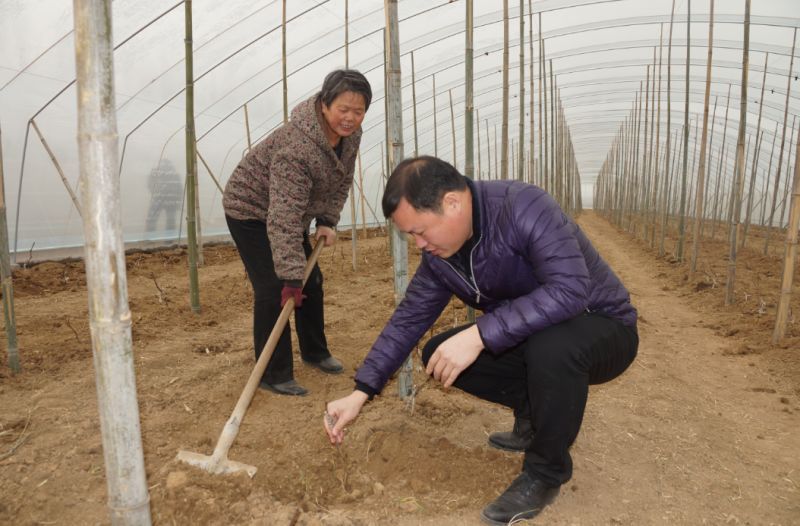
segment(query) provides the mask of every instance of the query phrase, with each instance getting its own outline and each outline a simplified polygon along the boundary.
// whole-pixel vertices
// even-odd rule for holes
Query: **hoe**
[[[276,346],[278,340],[294,307],[294,299],[290,298],[285,304],[260,356],[230,417],[224,427],[213,452],[211,456],[182,450],[177,454],[177,459],[200,468],[213,474],[226,474],[244,471],[252,478],[258,469],[254,466],[228,459],[227,454],[236,437],[245,414],[250,404],[263,373]],[[320,241],[316,245],[306,264],[303,282],[305,284],[325,243]]]

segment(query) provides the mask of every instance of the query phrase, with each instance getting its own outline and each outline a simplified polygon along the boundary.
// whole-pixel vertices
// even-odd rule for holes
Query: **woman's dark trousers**
[[[244,265],[254,291],[253,328],[255,355],[258,359],[281,312],[280,299],[283,283],[275,274],[273,258],[265,223],[257,220],[237,220],[226,216],[227,223]],[[301,308],[295,310],[295,325],[302,359],[309,362],[318,362],[330,356],[324,332],[323,289],[323,277],[318,265],[315,265],[303,290],[305,296]],[[287,322],[261,380],[271,385],[282,383],[293,379],[293,368],[290,329]],[[303,247],[307,257],[312,253],[308,236],[304,234]]]
[[[638,346],[637,330],[598,313],[584,313],[575,318],[547,328],[534,334],[518,346],[498,355],[484,350],[473,364],[459,375],[454,386],[480,398],[514,408],[516,415],[522,416],[529,411],[534,431],[534,437],[530,447],[525,453],[524,468],[532,477],[542,479],[547,485],[558,486],[569,480],[572,474],[572,462],[569,451],[579,432],[587,399],[589,385],[610,381],[625,371],[635,358]],[[471,325],[464,325],[437,335],[429,340],[423,350],[423,360],[426,364],[437,347],[449,337]]]

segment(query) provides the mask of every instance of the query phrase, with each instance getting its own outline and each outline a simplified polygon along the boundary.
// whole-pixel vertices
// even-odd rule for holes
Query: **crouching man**
[[[492,525],[535,516],[558,495],[559,487],[572,477],[572,462],[569,451],[579,431],[590,385],[606,382],[620,375],[633,361],[638,350],[637,315],[626,289],[579,228],[546,192],[535,186],[514,181],[470,181],[449,164],[431,156],[403,160],[390,176],[382,202],[384,215],[412,237],[424,255],[404,297],[357,372],[354,393],[327,404],[324,425],[332,444],[343,442],[345,426],[356,417],[367,400],[379,393],[454,295],[484,314],[475,322],[436,335],[425,345],[422,358],[427,372],[446,387],[454,386],[483,399],[513,408],[515,419],[513,431],[490,435],[491,446],[525,453],[521,473],[498,498],[483,509],[482,518]]]

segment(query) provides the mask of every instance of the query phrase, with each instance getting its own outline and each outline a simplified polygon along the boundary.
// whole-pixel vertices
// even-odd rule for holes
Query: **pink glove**
[[[302,287],[293,286],[285,284],[281,292],[281,300],[280,304],[282,308],[285,305],[289,298],[293,298],[295,303],[294,308],[296,309],[301,307],[304,299],[306,298],[306,295],[302,294]]]

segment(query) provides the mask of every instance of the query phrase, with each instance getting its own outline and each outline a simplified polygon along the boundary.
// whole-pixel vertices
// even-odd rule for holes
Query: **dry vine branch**
[[[30,424],[31,418],[31,412],[29,411],[27,420],[23,429],[20,435],[10,449],[6,453],[0,454],[0,462],[12,456],[16,451],[29,437],[30,433],[25,434]]]
[[[151,275],[151,279],[152,279],[158,291],[158,298],[159,304],[163,304],[167,302],[166,296],[163,290],[159,285],[155,277],[156,276]]]
[[[73,332],[78,343],[82,343],[81,339],[78,332],[77,331],[72,325],[69,316],[65,316],[65,320],[67,325]]]

